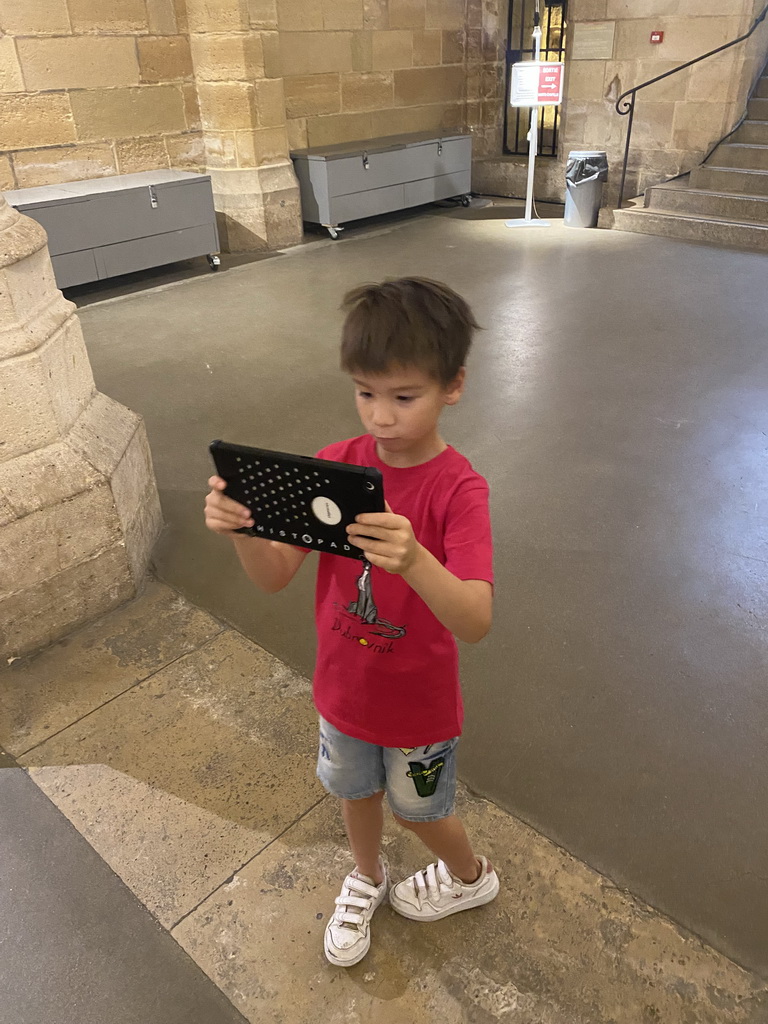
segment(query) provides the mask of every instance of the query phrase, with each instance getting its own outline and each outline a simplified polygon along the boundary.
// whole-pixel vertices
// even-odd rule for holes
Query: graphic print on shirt
[[[386,620],[379,618],[378,610],[373,598],[371,576],[372,564],[366,560],[361,574],[357,582],[358,592],[358,599],[350,604],[348,611],[359,616],[366,624],[379,626],[383,629],[373,630],[374,634],[390,639],[398,639],[406,635],[407,629],[403,626],[395,626]]]

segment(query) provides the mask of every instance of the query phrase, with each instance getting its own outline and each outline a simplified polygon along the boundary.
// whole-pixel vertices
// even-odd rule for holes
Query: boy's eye
[[[402,403],[409,403],[414,401],[414,396],[404,396],[400,395],[402,396],[397,396],[397,400]]]
[[[371,397],[371,393],[370,392],[362,391],[358,391],[358,397],[367,399]]]

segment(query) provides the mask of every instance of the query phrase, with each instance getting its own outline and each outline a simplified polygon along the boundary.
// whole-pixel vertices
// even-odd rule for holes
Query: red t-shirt
[[[344,734],[386,747],[417,747],[459,736],[464,719],[458,671],[458,652],[455,639],[402,577],[373,566],[367,593],[357,585],[363,571],[363,562],[322,552],[318,572],[316,598],[318,650],[313,689],[318,713]],[[487,483],[455,449],[449,447],[427,463],[409,468],[390,468],[377,457],[374,440],[368,435],[328,446],[317,454],[324,459],[377,468],[383,473],[384,495],[393,511],[410,519],[417,540],[458,578],[493,581],[491,533]]]

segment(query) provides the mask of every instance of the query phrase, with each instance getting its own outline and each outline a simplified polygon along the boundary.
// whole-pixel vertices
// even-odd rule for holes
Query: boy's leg
[[[342,799],[342,812],[350,847],[359,873],[371,879],[378,886],[384,881],[384,874],[380,857],[383,822],[383,805],[384,790],[370,797],[356,800]]]
[[[454,814],[440,820],[421,822],[407,820],[394,813],[395,818],[401,826],[414,832],[421,840],[439,859],[443,861],[454,876],[467,884],[473,884],[479,879],[482,868],[481,862],[475,855],[460,819]]]
[[[387,795],[395,817],[399,824],[416,834],[437,857],[438,861],[394,886],[390,892],[390,904],[399,914],[417,920],[437,920],[460,911],[480,906],[493,900],[499,891],[499,878],[485,857],[476,858],[462,824],[453,812],[456,784],[455,753],[458,739],[413,749],[385,748],[384,754],[387,776]]]

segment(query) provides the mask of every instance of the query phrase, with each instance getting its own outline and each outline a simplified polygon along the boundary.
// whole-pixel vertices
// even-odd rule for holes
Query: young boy
[[[355,868],[346,878],[325,932],[325,953],[333,965],[350,966],[362,960],[370,946],[370,919],[389,889],[387,867],[381,857],[384,794],[400,826],[412,830],[439,860],[391,888],[391,907],[407,918],[429,922],[491,901],[500,889],[497,875],[485,857],[476,857],[459,819],[453,813],[456,782],[455,754],[463,716],[455,638],[472,643],[482,640],[491,626],[493,573],[487,484],[461,455],[445,443],[437,429],[443,408],[457,404],[464,389],[466,359],[477,324],[467,303],[446,285],[413,277],[359,288],[346,295],[341,364],[354,380],[357,409],[366,432],[364,436],[331,445],[317,454],[331,460],[378,468],[383,473],[386,513],[361,515],[348,531],[350,542],[362,549],[369,565],[331,554],[320,554],[316,606],[318,653],[312,692],[321,721],[317,775],[329,793],[339,797]],[[246,573],[257,586],[272,594],[287,586],[305,559],[306,550],[231,532],[254,523],[247,509],[223,495],[224,481],[214,476],[206,503],[207,528],[231,537]]]

